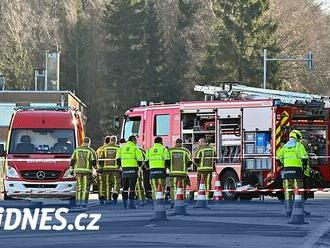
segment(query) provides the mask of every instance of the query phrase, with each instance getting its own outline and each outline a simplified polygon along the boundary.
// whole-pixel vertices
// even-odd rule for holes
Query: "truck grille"
[[[44,189],[55,188],[58,186],[55,184],[25,184],[23,185],[27,188],[33,188]]]
[[[46,180],[56,180],[60,177],[62,172],[60,171],[42,171],[35,170],[31,171],[23,171],[22,170],[21,175],[24,179],[31,180],[41,180],[39,181]]]

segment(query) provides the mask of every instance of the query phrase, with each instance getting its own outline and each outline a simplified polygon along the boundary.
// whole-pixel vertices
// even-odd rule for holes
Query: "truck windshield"
[[[72,154],[73,150],[75,146],[75,139],[74,130],[70,129],[13,129],[11,133],[9,152],[11,154]]]
[[[133,135],[134,134],[139,134],[140,130],[140,127],[141,117],[131,117],[126,119],[124,127],[124,136],[125,140],[128,140],[129,136]]]

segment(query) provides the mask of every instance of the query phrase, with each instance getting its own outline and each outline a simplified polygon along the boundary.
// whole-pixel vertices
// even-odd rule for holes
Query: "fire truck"
[[[281,188],[281,169],[276,160],[276,152],[288,140],[289,132],[293,129],[298,129],[308,141],[308,151],[310,155],[310,165],[314,171],[315,187],[330,186],[330,167],[328,159],[329,143],[329,114],[330,102],[329,97],[319,95],[263,89],[236,84],[223,84],[219,87],[211,86],[195,86],[195,91],[203,93],[205,97],[204,101],[189,101],[172,104],[143,104],[142,106],[129,109],[126,113],[121,136],[126,139],[133,134],[137,134],[139,144],[145,149],[152,147],[155,136],[162,136],[165,146],[173,147],[177,138],[182,138],[184,146],[194,154],[199,138],[205,138],[217,150],[216,170],[213,174],[213,185],[219,174],[225,199],[249,199],[260,196],[260,190],[241,193],[237,192],[238,188],[259,189],[271,189],[262,191],[266,194],[283,198],[283,192],[270,190]],[[190,190],[197,191],[197,172],[190,172],[189,176],[191,181]]]

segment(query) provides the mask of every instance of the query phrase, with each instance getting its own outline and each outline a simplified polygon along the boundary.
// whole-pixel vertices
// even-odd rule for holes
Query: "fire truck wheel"
[[[224,173],[221,178],[221,183],[223,190],[231,190],[236,189],[236,186],[239,181],[237,174],[233,171],[228,171]],[[238,194],[233,192],[223,192],[223,198],[226,200],[237,200],[238,198]]]

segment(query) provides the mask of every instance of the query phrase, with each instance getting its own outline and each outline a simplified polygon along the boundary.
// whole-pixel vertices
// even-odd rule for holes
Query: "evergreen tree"
[[[108,95],[114,98],[115,105],[120,106],[121,111],[135,105],[138,98],[138,91],[141,80],[143,80],[144,62],[144,37],[145,1],[130,0],[112,0],[106,7],[105,15],[106,43],[106,63],[108,68],[107,79],[105,88],[109,90]]]
[[[166,53],[167,61],[167,66],[166,70],[164,74],[164,82],[162,85],[162,91],[164,95],[163,99],[167,102],[175,102],[181,99],[185,96],[184,88],[185,80],[185,75],[189,69],[190,63],[190,57],[187,50],[187,42],[195,42],[186,37],[186,32],[191,29],[194,23],[195,16],[200,6],[198,1],[192,1],[178,0],[178,9],[179,11],[175,30],[173,30],[173,35],[170,44],[171,44],[167,49]]]
[[[204,65],[200,71],[206,81],[218,80],[219,81],[236,81],[252,85],[260,86],[263,73],[262,58],[263,48],[267,49],[273,56],[278,51],[275,40],[273,35],[276,29],[276,25],[270,20],[265,18],[264,14],[269,7],[268,0],[246,0],[240,1],[223,0],[214,2],[214,11],[217,17],[217,21],[215,27],[216,40],[209,45],[207,51]],[[269,81],[275,86],[276,82],[273,77],[278,67],[277,63],[272,63],[268,68]]]
[[[155,6],[155,0],[149,0],[146,2],[144,31],[145,57],[145,62],[143,78],[139,88],[140,96],[140,100],[145,99],[149,101],[153,101],[158,102],[164,99],[164,93],[163,89],[164,81],[164,74],[167,68],[166,64],[165,55],[164,45],[163,40],[163,34],[160,28],[158,15]]]

